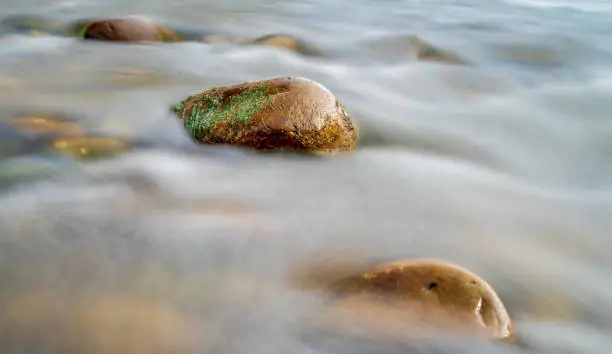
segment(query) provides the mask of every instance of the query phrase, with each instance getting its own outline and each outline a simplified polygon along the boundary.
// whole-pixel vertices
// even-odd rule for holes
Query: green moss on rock
[[[301,153],[330,155],[339,152],[349,152],[355,150],[357,139],[357,131],[350,117],[331,93],[321,85],[309,79],[292,77],[285,77],[256,82],[249,82],[223,87],[217,87],[189,97],[169,108],[180,118],[189,134],[200,144],[225,144],[242,146],[264,151],[289,151]]]
[[[176,112],[184,119],[186,128],[191,135],[198,139],[209,132],[217,123],[224,122],[234,126],[238,124],[242,126],[249,122],[253,116],[259,112],[272,101],[272,96],[268,89],[268,85],[260,85],[246,88],[237,94],[230,97],[223,102],[224,98],[219,90],[213,89],[197,98],[192,96],[181,102],[173,106],[172,110]],[[190,104],[194,100],[198,100]]]

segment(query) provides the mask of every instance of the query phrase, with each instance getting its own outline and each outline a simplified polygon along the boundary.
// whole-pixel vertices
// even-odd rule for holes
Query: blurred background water
[[[5,121],[15,114],[61,113],[99,134],[143,141],[143,146],[113,159],[88,162],[56,157],[38,148],[35,140],[17,142],[6,132],[0,150],[0,299],[6,303],[35,294],[55,293],[68,304],[89,296],[128,296],[180,309],[199,328],[197,352],[368,353],[368,346],[320,340],[308,341],[298,335],[309,314],[323,311],[319,295],[294,286],[296,275],[316,266],[339,262],[359,266],[397,258],[424,256],[445,258],[469,268],[490,282],[506,303],[525,347],[515,351],[545,353],[604,353],[612,344],[612,257],[612,119],[612,48],[610,44],[612,3],[606,1],[482,0],[350,0],[184,1],[0,0],[0,19],[22,14],[47,16],[60,21],[131,14],[150,15],[167,23],[253,36],[279,32],[301,38],[330,55],[307,57],[270,47],[248,47],[226,44],[179,43],[156,46],[86,43],[70,38],[5,34],[0,40],[0,114]],[[360,127],[360,149],[354,154],[327,160],[280,155],[265,155],[229,148],[195,146],[167,107],[186,96],[212,86],[281,76],[304,76],[321,82],[341,99]],[[409,52],[412,34],[471,62],[465,66],[415,61]],[[15,326],[8,321],[0,322],[0,344],[11,353],[57,353],[54,340],[31,343],[8,331]],[[506,352],[506,348],[485,343],[469,343],[464,352]],[[432,344],[414,351],[454,353],[462,351]],[[18,313],[36,311],[30,306],[7,305]]]

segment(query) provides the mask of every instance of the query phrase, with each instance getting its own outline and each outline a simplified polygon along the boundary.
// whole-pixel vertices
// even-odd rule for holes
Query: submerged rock
[[[450,64],[467,64],[467,62],[458,55],[449,51],[437,47],[416,36],[409,36],[408,41],[410,44],[412,53],[417,61],[427,61],[440,62]]]
[[[129,143],[118,138],[99,136],[77,136],[73,137],[65,137],[57,139],[51,143],[51,150],[55,153],[75,159],[91,159],[112,157],[129,151],[132,147]]]
[[[342,105],[331,92],[317,82],[305,78],[287,77],[214,88],[189,97],[172,108],[183,121],[186,129],[198,142],[206,144],[228,144],[248,147],[260,150],[281,150],[297,152],[326,154],[353,151],[357,144],[357,128]]]
[[[94,21],[88,24],[83,31],[82,38],[88,40],[118,41],[121,42],[177,42],[181,41],[180,37],[171,30],[163,26],[152,19],[144,17],[134,16],[129,17]]]
[[[285,35],[270,34],[251,40],[247,43],[255,45],[262,45],[274,47],[288,51],[305,55],[313,55],[317,54],[315,50],[305,42],[291,36]]]
[[[514,330],[509,314],[499,297],[488,283],[476,275],[456,265],[442,261],[422,259],[416,259],[384,264],[360,275],[346,278],[334,284],[331,291],[336,296],[325,318],[325,323],[332,328],[347,328],[351,326],[376,338],[422,340],[453,337],[466,338],[492,338],[515,344]]]

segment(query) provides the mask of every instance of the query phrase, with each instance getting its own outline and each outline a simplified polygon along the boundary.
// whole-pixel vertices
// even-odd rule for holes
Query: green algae
[[[64,32],[66,36],[71,37],[82,39],[84,38],[85,31],[88,26],[93,20],[89,19],[85,19],[76,21],[73,22],[68,24],[65,29]]]
[[[246,88],[223,102],[223,93],[218,89],[213,89],[202,95],[198,102],[193,103],[189,116],[185,119],[185,111],[188,106],[187,103],[197,98],[192,96],[181,102],[173,106],[171,109],[176,112],[185,120],[185,127],[191,135],[197,139],[201,138],[206,134],[219,122],[225,122],[234,127],[243,126],[251,120],[253,116],[259,112],[266,106],[271,103],[273,92],[268,91],[268,85],[264,84]]]

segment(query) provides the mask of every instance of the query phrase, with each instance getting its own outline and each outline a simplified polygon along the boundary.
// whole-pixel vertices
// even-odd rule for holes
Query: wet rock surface
[[[431,340],[437,338],[492,338],[515,344],[514,329],[509,315],[500,298],[488,283],[476,275],[454,264],[440,260],[420,259],[409,259],[382,265],[356,276],[346,278],[337,282],[330,288],[335,297],[330,311],[326,317],[328,326],[337,326],[342,328],[363,331],[366,337],[400,340]]]
[[[354,151],[357,145],[357,127],[342,105],[329,90],[316,82],[305,78],[289,77],[214,88],[188,98],[172,107],[182,121],[189,134],[199,143],[210,144],[225,144],[248,147],[259,150],[271,150],[329,154]]]
[[[103,20],[93,22],[86,26],[83,32],[83,39],[90,40],[116,41],[119,42],[179,42],[180,38],[171,30],[161,25],[152,19],[141,17],[127,17],[122,18]]]

